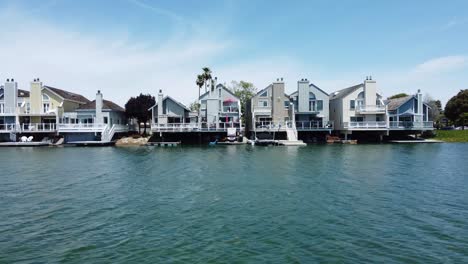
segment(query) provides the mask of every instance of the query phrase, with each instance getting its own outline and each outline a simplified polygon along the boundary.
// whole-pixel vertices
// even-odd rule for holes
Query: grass
[[[468,130],[434,130],[435,136],[433,139],[440,140],[447,142],[468,142]]]

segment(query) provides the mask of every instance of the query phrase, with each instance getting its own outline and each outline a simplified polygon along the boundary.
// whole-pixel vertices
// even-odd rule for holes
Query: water
[[[190,147],[166,148],[0,148],[0,263],[159,263],[163,262],[220,263],[372,262],[377,263],[415,263],[468,262],[468,144],[428,144],[424,145],[344,145],[296,147],[261,147],[237,146],[202,148]]]

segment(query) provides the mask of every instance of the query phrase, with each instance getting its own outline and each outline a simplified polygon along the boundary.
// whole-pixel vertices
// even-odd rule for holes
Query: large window
[[[260,94],[260,97],[268,97],[268,90],[266,90]]]
[[[353,122],[363,122],[363,117],[350,117],[350,121]]]
[[[44,94],[42,94],[42,99],[43,113],[48,113],[50,109],[50,99],[48,95]]]
[[[323,111],[323,100],[317,100],[317,111]]]
[[[350,100],[350,109],[353,110],[355,109],[355,100]]]
[[[258,102],[258,106],[261,107],[268,107],[268,101],[266,100],[261,100],[259,101]]]

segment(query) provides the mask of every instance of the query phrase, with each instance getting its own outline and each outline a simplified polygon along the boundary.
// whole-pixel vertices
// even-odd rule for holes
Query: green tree
[[[456,125],[461,125],[464,130],[464,126],[468,123],[468,89],[460,91],[457,95],[451,98],[447,103],[444,112],[445,116]]]
[[[409,95],[405,93],[398,93],[400,94],[396,94],[392,96],[388,97],[388,99],[395,99],[405,97]]]
[[[196,101],[194,102],[193,102],[189,105],[189,109],[194,112],[198,112],[199,108],[200,108],[200,104]]]
[[[231,89],[234,93],[240,100],[241,110],[243,114],[242,120],[244,123],[244,118],[246,111],[246,105],[249,100],[256,94],[257,90],[253,83],[248,82],[244,81],[236,82],[238,81],[232,81],[231,84]]]
[[[155,97],[149,94],[143,95],[145,94],[140,94],[139,96],[130,98],[125,105],[126,114],[128,118],[134,118],[138,120],[138,124],[144,123],[144,130],[143,134],[146,134],[146,124],[151,118],[151,112],[147,110],[155,105]],[[139,132],[142,132],[139,124],[138,126]]]

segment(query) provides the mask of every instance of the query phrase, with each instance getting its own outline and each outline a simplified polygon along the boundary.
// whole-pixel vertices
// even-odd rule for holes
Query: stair
[[[288,127],[287,129],[286,127],[287,139],[289,140],[280,140],[279,143],[280,145],[289,146],[304,146],[307,144],[302,141],[303,140],[298,140],[297,131],[295,128]]]
[[[297,133],[296,129],[292,128],[288,128],[290,127],[286,128],[287,137],[288,141],[298,141],[297,137]]]

